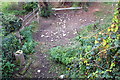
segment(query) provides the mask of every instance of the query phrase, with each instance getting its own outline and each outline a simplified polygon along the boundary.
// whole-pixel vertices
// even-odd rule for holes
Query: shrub
[[[5,14],[19,15],[23,15],[25,13],[25,9],[24,11],[21,6],[22,6],[24,5],[20,5],[16,2],[2,2],[0,7],[2,12]]]
[[[77,51],[79,51],[77,49],[67,48],[65,46],[63,50],[63,47],[59,46],[58,47],[52,48],[50,51],[51,57],[56,61],[61,63],[65,65],[71,64],[74,59],[75,59],[77,55]]]
[[[4,36],[2,38],[2,53],[1,51],[2,55],[2,77],[5,78],[9,78],[13,76],[14,75],[12,75],[16,68],[14,67],[16,67],[15,63],[13,63],[15,60],[13,53],[14,53],[22,47],[20,46],[22,46],[17,37],[13,34],[8,34],[10,35]]]
[[[41,8],[41,16],[44,17],[48,18],[49,17],[53,14],[52,8],[49,4],[48,6],[45,6]]]
[[[19,40],[15,35],[11,34],[10,34],[7,36],[3,37],[2,43],[2,47],[3,57],[6,57],[8,61],[9,60],[11,63],[13,59],[14,59],[13,54],[13,53],[20,49],[22,45],[21,44]]]
[[[4,30],[5,34],[6,35],[12,32],[16,31],[20,29],[22,25],[22,21],[13,15],[3,15],[2,18],[2,25],[5,31]]]
[[[33,39],[32,35],[33,29],[32,31],[33,27],[34,26],[27,26],[29,27],[24,27],[26,28],[19,33],[23,36],[24,36],[24,39],[22,40],[24,43],[24,45],[22,47],[23,52],[26,54],[30,54],[35,52],[35,50],[34,49],[37,44]]]
[[[7,79],[5,78],[11,78],[12,75],[13,77],[13,73],[15,69],[15,65],[8,61],[9,60],[3,59],[2,62],[3,60],[2,65],[2,78],[5,79],[3,78]]]
[[[34,49],[36,45],[36,42],[32,41],[28,42],[25,42],[23,46],[22,47],[23,52],[26,54],[31,54],[35,52],[35,49]]]
[[[32,10],[38,7],[37,2],[29,2],[23,5],[23,9],[27,12],[29,12],[34,11]]]
[[[26,54],[31,54],[35,52],[35,49],[34,49],[37,43],[33,40],[32,35],[32,26],[30,26],[26,27],[22,32],[21,30],[21,34],[24,36],[24,40],[22,40],[22,44],[17,37],[13,34],[11,33],[6,36],[3,35],[2,46],[2,62],[3,60],[2,69],[3,78],[9,78],[13,76],[12,73],[17,69],[15,68],[16,66],[14,62],[15,60],[13,53],[14,53],[18,50],[23,50],[24,54],[25,52],[25,56],[26,58]]]

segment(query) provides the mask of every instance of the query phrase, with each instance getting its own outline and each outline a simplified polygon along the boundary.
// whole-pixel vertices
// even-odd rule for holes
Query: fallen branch
[[[51,9],[56,11],[63,10],[70,10],[73,9],[71,10],[78,9],[82,9],[82,7],[70,7],[68,8],[53,8]]]

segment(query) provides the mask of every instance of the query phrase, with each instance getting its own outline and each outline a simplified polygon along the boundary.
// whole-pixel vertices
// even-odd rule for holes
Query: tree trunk
[[[25,59],[23,53],[23,51],[22,50],[18,50],[18,51],[15,52],[17,53],[14,53],[16,60],[16,61],[20,66],[25,64]]]

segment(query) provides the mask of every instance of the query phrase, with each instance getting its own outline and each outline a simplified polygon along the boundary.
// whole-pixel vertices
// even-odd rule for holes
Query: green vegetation
[[[1,2],[1,6],[0,7],[2,12],[5,14],[19,15],[24,15],[28,13],[29,12],[34,11],[32,10],[38,7],[37,5],[37,2],[31,2],[25,3],[11,2]]]
[[[11,17],[7,15],[2,15],[5,17],[1,17],[5,19],[4,20],[2,24],[3,27],[0,30],[4,33],[0,36],[2,36],[2,61],[3,61],[2,68],[2,77],[5,78],[9,78],[13,76],[14,75],[12,75],[14,71],[18,70],[18,68],[16,68],[17,66],[15,62],[15,58],[13,53],[14,53],[18,50],[23,50],[25,57],[27,54],[31,54],[35,52],[35,50],[34,49],[37,44],[33,39],[32,34],[33,30],[32,32],[32,26],[25,27],[21,32],[20,32],[23,37],[23,39],[21,40],[16,36],[14,31],[17,30],[19,30],[21,26],[18,21],[20,20],[16,18],[15,19],[15,15],[12,19]],[[7,32],[7,36],[6,34]],[[11,24],[12,23],[14,24]]]
[[[22,47],[23,52],[27,54],[31,54],[35,52],[35,50],[34,49],[37,44],[33,39],[32,35],[33,31],[33,26],[28,26],[30,27],[26,27],[22,32],[21,30],[21,35],[24,36],[24,41],[23,39],[24,45]]]
[[[26,12],[30,12],[34,10],[32,9],[36,9],[38,6],[37,2],[30,2],[26,3],[24,6],[23,4],[23,8]]]
[[[16,2],[1,2],[1,7],[0,5],[1,10],[4,14],[8,14],[17,15],[22,14],[26,11],[24,10],[23,10],[21,6],[23,5],[20,5]]]
[[[65,74],[65,78],[86,78],[93,79],[93,80],[97,78],[104,79],[120,79],[120,42],[120,27],[120,2],[117,9],[117,11],[116,9],[113,17],[110,15],[103,20],[102,18],[102,21],[97,21],[93,24],[91,24],[83,28],[81,28],[81,32],[78,32],[78,36],[74,39],[76,39],[76,43],[68,46],[58,46],[50,49],[48,53],[51,55],[52,60],[56,61],[61,68],[62,69],[60,72],[61,74]],[[38,44],[34,40],[32,35],[36,27],[34,26],[39,25],[35,22],[33,22],[31,26],[26,26],[21,32],[20,30],[20,35],[24,38],[19,38],[15,33],[21,29],[22,25],[22,21],[14,15],[24,15],[29,12],[38,7],[36,2],[24,3],[20,8],[18,3],[7,3],[9,2],[3,3],[3,1],[0,7],[2,9],[2,13],[0,17],[3,20],[0,23],[1,26],[2,24],[2,28],[0,28],[0,38],[2,37],[2,44],[0,44],[1,49],[0,51],[2,55],[2,78],[12,78],[14,73],[14,72],[19,70],[19,65],[15,62],[15,58],[14,53],[18,50],[22,50],[24,53],[25,59],[29,58],[25,56],[35,53],[35,46]],[[41,10],[41,16],[46,17],[46,18],[50,17],[53,13],[52,9],[50,5],[46,6],[44,6]],[[95,15],[100,17],[103,13],[99,11],[95,13]],[[83,10],[84,8],[86,12],[88,4],[84,3],[83,4]],[[73,3],[73,7],[75,7],[79,6],[79,2]],[[23,74],[27,71],[23,70],[25,71],[21,71],[21,74]],[[30,64],[28,62],[27,69]],[[80,3],[81,5],[82,7],[82,3]],[[62,66],[59,65],[63,64],[62,65]],[[108,4],[110,3],[105,3]],[[0,70],[1,72],[1,67]]]
[[[52,15],[53,15],[52,7],[49,5],[47,6],[45,6],[41,8],[41,12],[40,13],[42,14],[39,14],[43,17],[46,17],[47,18],[51,16]]]
[[[60,46],[56,47],[51,49],[49,53],[50,53],[51,57],[56,61],[61,63],[66,66],[66,71],[63,71],[65,72],[61,74],[65,74],[66,78],[85,78],[94,79],[98,78],[103,79],[109,79],[107,78],[114,79],[120,79],[120,71],[119,73],[120,65],[120,48],[119,44],[120,36],[119,34],[120,30],[119,28],[120,24],[120,14],[119,16],[120,10],[119,11],[120,6],[120,2],[118,7],[119,7],[115,12],[112,22],[112,24],[106,24],[100,25],[96,23],[88,26],[85,28],[83,28],[83,32],[80,32],[79,36],[76,37],[76,38],[79,43],[79,45],[75,46],[74,45],[68,46],[71,48]],[[88,35],[91,34],[91,31],[93,35]],[[98,27],[98,26],[102,26],[103,27]],[[72,47],[73,46],[75,47]]]
[[[6,35],[12,32],[17,31],[21,28],[22,24],[22,20],[19,19],[13,15],[9,14],[11,15],[5,15],[5,13],[2,17],[2,26],[4,26],[4,31],[5,29],[4,34]]]

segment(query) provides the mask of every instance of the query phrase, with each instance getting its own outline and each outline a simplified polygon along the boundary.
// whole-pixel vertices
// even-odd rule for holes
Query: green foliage
[[[53,14],[52,8],[49,4],[49,6],[45,6],[41,8],[41,16],[44,17],[48,18],[49,17]]]
[[[1,27],[0,32],[1,30],[3,34],[0,34],[0,35],[2,38],[2,45],[0,45],[1,48],[2,46],[2,63],[3,61],[2,68],[2,77],[5,78],[9,78],[13,76],[14,75],[12,75],[15,70],[16,70],[15,66],[16,68],[15,58],[13,54],[18,50],[24,50],[22,51],[26,54],[24,55],[29,54],[31,54],[35,52],[35,49],[34,49],[36,45],[36,42],[33,40],[32,35],[32,26],[25,27],[25,28],[22,32],[21,30],[21,35],[24,36],[24,39],[20,41],[20,39],[19,39],[15,36],[14,32],[20,29],[21,28],[17,28],[21,26],[20,25],[18,21],[19,21],[19,19],[11,15],[9,16],[5,16],[5,22],[4,20],[2,24],[4,24],[2,28]],[[14,30],[10,29],[13,28],[14,28]],[[10,23],[12,22],[13,24]]]
[[[22,21],[16,17],[12,15],[3,15],[2,18],[2,25],[5,31],[4,30],[5,34],[6,35],[12,32],[16,31],[20,29],[22,25]]]
[[[8,34],[7,36],[3,36],[2,39],[2,77],[5,78],[11,78],[13,75],[12,76],[13,72],[17,69],[14,67],[16,67],[15,63],[13,63],[15,60],[13,53],[14,53],[22,47],[20,46],[22,46],[17,37],[13,34]]]
[[[19,15],[24,15],[29,12],[33,11],[33,9],[37,8],[37,2],[29,2],[22,4],[24,3],[10,2],[2,2],[0,7],[2,12],[5,14]]]
[[[29,2],[27,3],[24,5],[23,4],[23,9],[27,12],[34,11],[32,10],[38,7],[37,2]]]
[[[25,42],[23,46],[22,47],[23,52],[26,54],[31,54],[35,52],[35,50],[34,49],[37,43],[33,41],[29,41],[31,42]]]
[[[119,16],[120,9],[118,8],[115,12],[113,20],[111,26],[106,29],[103,30],[98,33],[95,34],[89,37],[88,37],[87,33],[85,36],[84,34],[77,37],[78,42],[79,40],[80,45],[74,48],[71,48],[67,49],[64,47],[59,47],[51,49],[50,53],[54,60],[55,59],[56,61],[60,61],[66,65],[68,65],[65,67],[67,67],[65,72],[66,78],[85,78],[94,79],[98,78],[103,79],[120,79],[120,59],[120,43],[119,45],[120,37],[120,33],[119,35],[120,29],[119,30],[120,22],[120,14]],[[120,8],[120,3],[119,6]],[[88,29],[87,31],[89,31]],[[72,57],[72,61],[71,59]],[[71,57],[68,57],[69,56]]]
[[[38,43],[34,41],[32,35],[33,30],[33,26],[29,26],[27,27],[22,31],[20,32],[23,37],[24,35],[23,43],[24,41],[24,45],[22,47],[23,52],[26,54],[31,54],[35,52],[35,50],[34,49],[37,44]]]
[[[2,44],[2,48],[3,52],[2,50],[3,54],[3,57],[5,57],[10,61],[11,61],[15,58],[13,58],[13,53],[20,49],[21,48],[21,44],[17,37],[15,35],[11,34],[10,34],[7,36],[3,37]]]
[[[5,14],[19,15],[23,15],[25,13],[25,9],[24,11],[21,6],[23,5],[18,5],[18,3],[16,2],[1,2],[1,6],[0,7],[2,12]]]
[[[1,60],[3,61],[2,66],[2,76],[3,80],[5,78],[11,78],[12,74],[13,76],[13,72],[15,69],[15,65],[5,59]]]
[[[50,51],[52,58],[56,60],[56,61],[66,65],[72,63],[72,62],[74,59],[76,55],[77,50],[75,49],[72,50],[71,48],[66,48],[62,49],[64,48],[59,46],[58,47],[52,48]],[[57,54],[56,55],[56,53],[57,53]],[[74,54],[73,55],[73,53],[74,53]]]
[[[30,26],[24,28],[24,30],[23,30],[19,33],[23,36],[24,36],[25,39],[24,40],[28,41],[26,42],[33,41],[32,34],[33,30],[33,26],[30,25]]]

